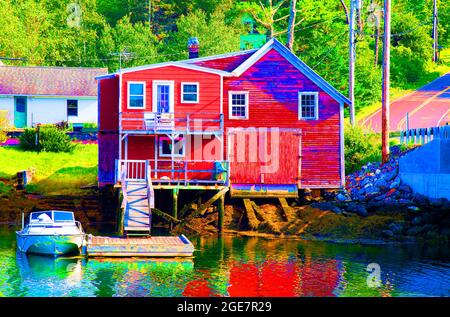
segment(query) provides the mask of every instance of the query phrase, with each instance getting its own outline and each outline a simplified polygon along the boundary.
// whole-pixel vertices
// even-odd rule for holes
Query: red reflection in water
[[[228,266],[230,267],[227,292],[229,294],[218,294],[213,290],[219,288],[211,284],[219,282],[211,278],[209,272],[203,272],[203,277],[188,283],[183,293],[183,296],[192,297],[204,297],[220,295],[228,295],[232,297],[291,297],[306,296],[325,297],[336,296],[333,292],[339,282],[340,272],[337,260],[330,260],[325,262],[308,260],[304,263],[285,260],[287,261],[268,261],[261,263],[253,263],[231,262]]]
[[[210,277],[210,275],[208,271],[204,271],[200,272],[202,273],[204,277],[191,281],[187,283],[182,295],[188,297],[209,297],[213,295],[213,292],[208,281]]]
[[[284,297],[307,296],[315,296],[322,297],[335,296],[333,292],[338,283],[340,273],[338,268],[337,261],[332,260],[325,262],[308,262],[304,265],[294,262],[272,262],[270,261],[259,264],[261,265],[236,263],[231,266],[228,292],[230,296],[237,297],[241,296],[258,297]]]

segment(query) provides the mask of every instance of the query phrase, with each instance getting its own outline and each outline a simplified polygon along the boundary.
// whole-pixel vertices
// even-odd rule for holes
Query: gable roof
[[[40,96],[52,96],[97,97],[97,83],[94,77],[107,74],[107,68],[80,68],[58,67],[29,67],[7,66],[0,66],[0,95],[17,95]]]
[[[341,103],[350,105],[351,101],[327,82],[327,81],[315,72],[294,54],[275,38],[273,38],[235,69],[231,72],[235,76],[240,76],[272,49],[274,49],[279,53],[295,67],[313,82],[337,101],[341,102]]]
[[[351,101],[327,82],[326,80],[321,77],[276,39],[274,37],[259,49],[256,49],[212,56],[185,60],[174,62],[167,62],[148,65],[124,69],[111,75],[97,77],[99,80],[108,78],[112,75],[117,75],[121,73],[126,73],[163,67],[172,66],[206,72],[228,77],[239,77],[273,48],[295,67],[320,88],[327,93],[334,99],[340,103],[350,105]]]

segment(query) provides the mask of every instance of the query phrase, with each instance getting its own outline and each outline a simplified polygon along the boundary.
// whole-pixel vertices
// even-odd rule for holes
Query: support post
[[[439,53],[438,40],[438,15],[437,0],[433,0],[433,32],[432,36],[433,38],[433,62],[437,63],[439,58],[438,51]]]
[[[173,218],[178,219],[178,198],[179,190],[178,188],[174,188],[173,190],[172,188],[172,214]],[[172,222],[171,224],[171,230],[172,228]]]
[[[356,0],[350,0],[350,10],[349,33],[349,100],[351,101],[350,108],[350,122],[353,126],[355,124],[354,101],[355,72],[355,61],[356,57],[355,40],[355,10],[357,5]]]
[[[218,203],[218,229],[220,234],[222,234],[224,229],[224,218],[225,200],[225,194],[224,194],[219,198]]]
[[[382,93],[382,162],[385,163],[389,160],[389,142],[390,120],[390,51],[391,25],[390,21],[391,15],[391,0],[384,0],[384,37],[383,60],[383,70]]]

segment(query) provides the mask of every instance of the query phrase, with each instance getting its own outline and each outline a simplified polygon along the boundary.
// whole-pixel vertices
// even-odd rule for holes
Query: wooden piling
[[[221,195],[218,201],[218,225],[219,233],[223,233],[224,225],[224,218],[225,200],[225,194]]]
[[[179,192],[178,188],[174,188],[173,190],[172,188],[172,214],[173,218],[178,219],[178,196]],[[171,222],[170,227],[171,230],[173,226],[173,225]]]
[[[117,209],[117,233],[119,236],[123,236],[124,234],[124,226],[125,214],[125,210],[126,209],[122,208],[122,204],[118,204]],[[122,194],[120,194],[120,200],[122,201],[124,199]]]

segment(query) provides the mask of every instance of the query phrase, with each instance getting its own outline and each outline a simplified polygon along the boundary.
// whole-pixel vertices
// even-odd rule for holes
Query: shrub
[[[93,122],[85,122],[87,123],[83,123],[83,129],[96,129],[98,128],[97,123]]]
[[[59,152],[72,152],[76,146],[76,145],[72,143],[70,139],[65,132],[61,130],[54,126],[46,125],[40,127],[39,132],[38,139],[37,136],[37,129],[26,129],[24,133],[20,137],[20,145],[22,149],[30,151]]]
[[[0,143],[4,143],[7,139],[7,130],[9,127],[8,111],[6,111],[2,110],[1,112],[0,110]]]
[[[346,124],[345,129],[345,163],[346,173],[349,174],[358,170],[365,164],[369,162],[374,162],[381,161],[381,139],[374,133],[359,126],[354,127],[349,124]]]

